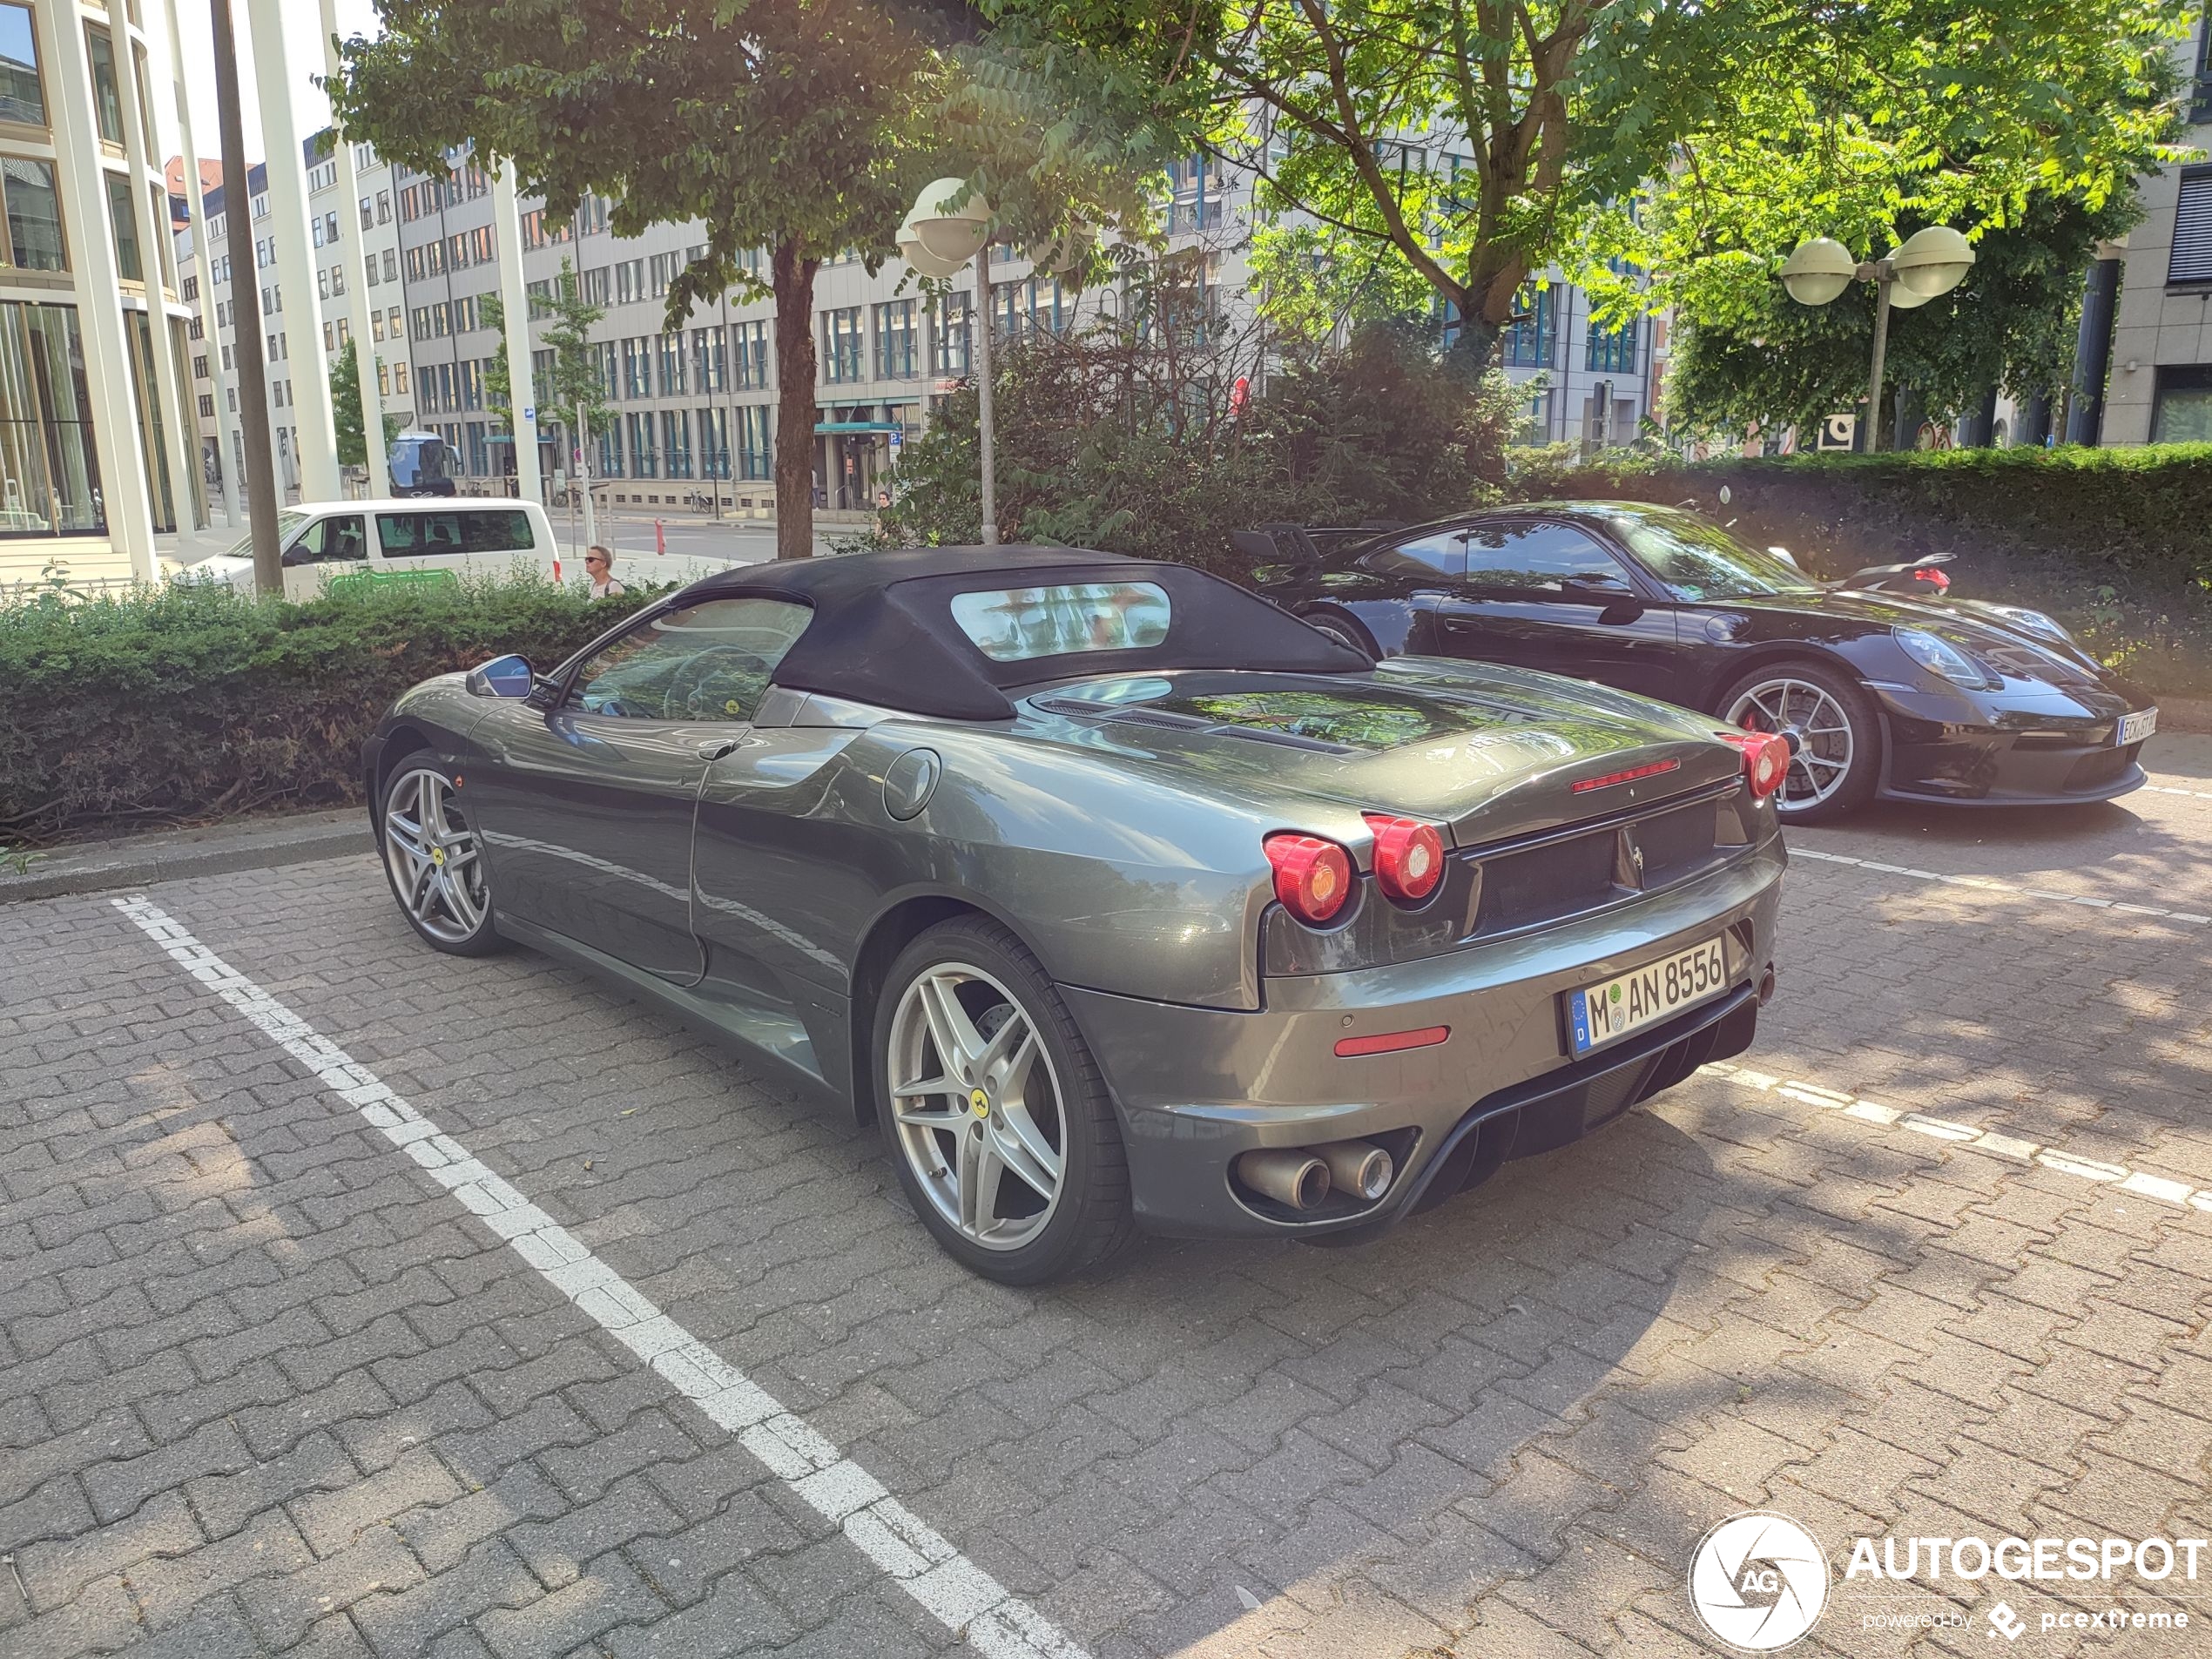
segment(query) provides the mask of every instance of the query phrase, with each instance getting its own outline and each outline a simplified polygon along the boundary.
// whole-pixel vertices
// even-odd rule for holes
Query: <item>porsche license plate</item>
[[[2124,715],[2117,724],[2115,733],[2115,746],[2126,747],[2148,738],[2155,730],[2158,710],[2152,708]]]
[[[1599,984],[1565,994],[1573,1050],[1579,1056],[1723,993],[1729,985],[1723,940],[1716,938]]]

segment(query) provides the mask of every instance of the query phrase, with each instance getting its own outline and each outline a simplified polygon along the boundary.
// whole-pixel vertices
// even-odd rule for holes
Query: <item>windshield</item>
[[[1784,560],[1746,546],[1723,529],[1687,514],[1619,511],[1608,515],[1612,529],[1652,574],[1682,600],[1690,603],[1776,595],[1817,593],[1821,587]]]
[[[307,521],[307,515],[296,511],[281,511],[278,518],[278,540],[280,547],[288,542],[293,536]],[[226,550],[226,556],[250,559],[253,556],[253,537],[251,532]]]

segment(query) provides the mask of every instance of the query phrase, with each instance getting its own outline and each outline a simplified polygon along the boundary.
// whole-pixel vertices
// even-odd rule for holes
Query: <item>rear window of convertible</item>
[[[1148,582],[1083,583],[964,592],[949,600],[952,617],[969,641],[993,661],[1008,662],[1103,651],[1139,650],[1157,646],[1166,639],[1171,617],[1170,598],[1163,588]]]

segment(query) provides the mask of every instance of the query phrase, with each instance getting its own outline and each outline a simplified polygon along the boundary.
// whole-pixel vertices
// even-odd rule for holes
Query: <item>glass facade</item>
[[[20,3],[0,3],[0,118],[37,126],[46,125],[47,118],[40,79],[35,33],[30,7]]]
[[[74,307],[0,301],[0,534],[13,536],[104,533],[106,521],[93,435],[81,339]]]
[[[737,408],[738,476],[746,480],[765,480],[772,475],[772,462],[769,407],[765,405],[745,405]]]
[[[1554,359],[1556,334],[1554,300],[1556,290],[1549,286],[1541,289],[1525,290],[1517,297],[1516,312],[1528,314],[1523,320],[1512,322],[1503,333],[1501,345],[1504,364],[1512,368],[1551,368],[1555,367]]]
[[[964,291],[938,300],[930,307],[930,373],[946,378],[961,377],[970,372],[971,354],[972,296]]]
[[[0,206],[4,212],[9,238],[3,252],[11,264],[22,269],[59,271],[68,268],[52,164],[30,158],[0,157]]]
[[[874,307],[877,360],[880,377],[887,379],[914,379],[921,372],[915,314],[916,302],[910,298],[879,304]]]
[[[106,180],[118,275],[123,280],[138,282],[145,280],[132,188],[127,179],[118,175],[107,174]]]
[[[822,314],[822,371],[824,379],[831,383],[850,383],[866,378],[865,352],[866,344],[861,330],[861,310],[858,306],[825,310]]]
[[[1634,374],[1637,368],[1639,325],[1633,320],[1623,328],[1617,331],[1605,329],[1593,322],[1588,330],[1586,366],[1588,370],[1621,374]]]
[[[126,310],[123,314],[138,438],[156,531],[174,532],[177,523],[162,413],[154,380],[152,334],[145,312]]]
[[[103,142],[120,146],[125,142],[112,43],[106,29],[88,25],[86,34],[95,96],[94,101],[98,134]]]
[[[738,389],[758,390],[768,388],[769,324],[764,320],[731,325],[732,349],[734,359],[735,385]]]

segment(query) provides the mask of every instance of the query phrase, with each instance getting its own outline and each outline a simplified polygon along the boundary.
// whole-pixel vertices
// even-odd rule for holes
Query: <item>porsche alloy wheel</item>
[[[421,762],[399,770],[386,789],[381,826],[384,861],[394,894],[411,925],[428,943],[453,954],[479,954],[497,942],[491,924],[489,886],[476,833],[458,799],[455,785],[436,765]]]
[[[1752,676],[1733,688],[1722,705],[1723,718],[1730,725],[1750,730],[1791,734],[1797,750],[1776,799],[1777,811],[1786,819],[1807,823],[1840,816],[1863,804],[1873,792],[1879,746],[1878,731],[1863,698],[1837,676],[1810,664],[1790,664]]]
[[[878,1103],[887,1135],[897,1149],[901,1180],[924,1223],[948,1250],[978,1271],[1008,1282],[1035,1283],[1096,1260],[1116,1248],[1130,1230],[1126,1168],[1113,1109],[1080,1035],[1034,959],[1007,930],[981,918],[965,918],[933,927],[909,946],[892,971],[878,1020]]]

